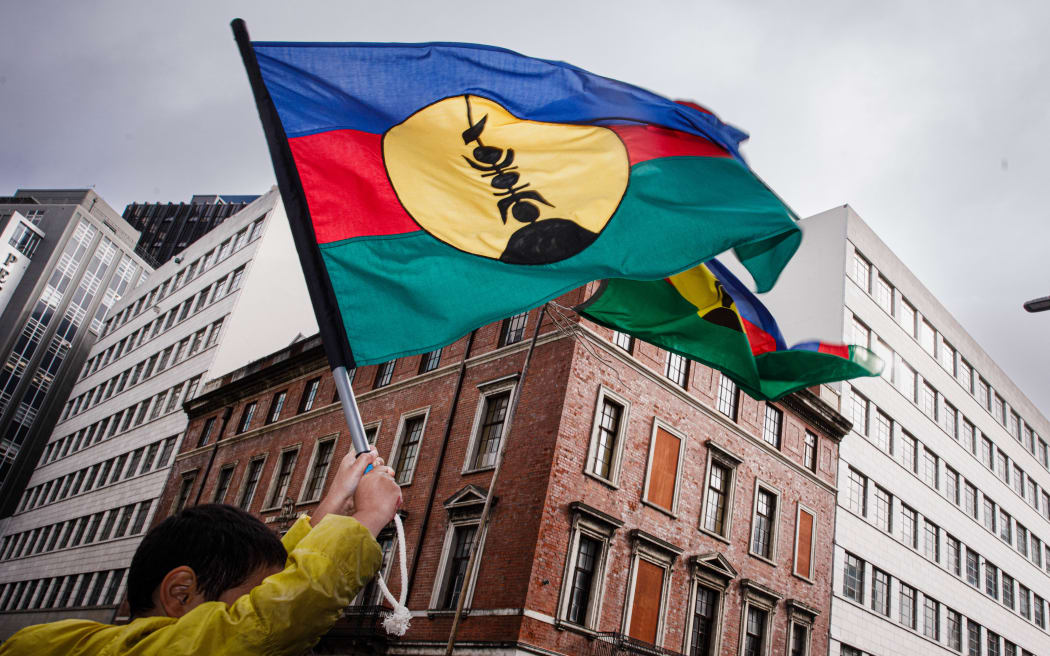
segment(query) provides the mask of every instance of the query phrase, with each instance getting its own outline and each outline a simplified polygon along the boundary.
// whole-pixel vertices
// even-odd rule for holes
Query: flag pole
[[[354,368],[355,363],[335,297],[317,243],[304,190],[279,115],[262,78],[261,70],[244,21],[238,17],[231,22],[231,28],[244,64],[266,139],[278,184],[320,333],[349,430],[354,450],[358,454],[366,452],[370,449],[349,378],[348,368]]]
[[[530,363],[535,349],[541,326],[547,310],[547,303],[543,304],[522,368],[519,381],[515,387],[507,413],[499,450],[474,539],[471,543],[468,561],[458,597],[457,606],[444,656],[451,656],[464,607],[467,594],[473,575],[478,549],[490,513],[495,487],[507,449],[513,422],[525,382]]]

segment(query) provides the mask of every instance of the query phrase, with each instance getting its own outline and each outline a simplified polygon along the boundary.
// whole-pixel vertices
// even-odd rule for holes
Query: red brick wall
[[[570,536],[569,502],[582,501],[625,522],[613,537],[598,630],[626,633],[624,618],[631,554],[630,529],[639,528],[677,546],[684,551],[672,567],[661,645],[676,651],[683,650],[691,581],[687,557],[717,551],[739,572],[725,598],[722,651],[736,654],[741,618],[739,580],[750,579],[820,610],[810,653],[826,653],[837,455],[837,442],[821,434],[818,469],[814,478],[789,463],[801,463],[804,423],[786,408],[781,452],[777,453],[761,441],[763,404],[743,395],[737,423],[714,411],[719,373],[693,363],[685,392],[663,377],[664,351],[636,342],[633,360],[607,342],[610,331],[585,324],[600,337],[572,339],[557,332],[549,318],[529,369],[500,476],[473,603],[473,609],[527,609],[546,616],[556,616]],[[194,449],[203,421],[233,403],[232,417],[204,487],[202,502],[211,500],[219,468],[237,463],[226,502],[234,502],[241,488],[248,459],[263,452],[268,456],[251,509],[270,521],[279,511],[259,512],[283,447],[302,444],[288,494],[298,499],[317,437],[339,433],[333,466],[351,447],[325,364],[321,358],[288,380],[257,374],[205,395],[195,409],[160,508],[166,512],[173,502],[183,471],[206,468],[214,444]],[[444,349],[439,370],[418,376],[419,356],[398,359],[391,385],[373,391],[374,365],[356,371],[354,386],[365,422],[382,421],[377,441],[378,452],[388,460],[402,413],[427,407],[429,411],[413,481],[404,487],[408,557],[411,564],[436,470],[459,369],[468,341],[464,338]],[[409,607],[415,610],[428,608],[449,519],[442,503],[469,483],[487,489],[492,472],[462,474],[482,384],[520,371],[539,311],[531,312],[525,341],[498,351],[499,322],[480,328],[477,332],[433,500]],[[618,490],[583,473],[600,384],[628,399],[631,405]],[[591,643],[585,635],[517,614],[492,617],[477,613],[460,624],[460,640],[525,642],[563,653],[584,653]],[[728,545],[698,530],[709,438],[744,459],[736,473],[732,528]],[[654,417],[686,437],[675,518],[641,502]],[[748,554],[755,477],[781,491],[775,566]],[[792,575],[796,505],[800,501],[817,513],[814,580],[810,583]],[[446,642],[451,621],[446,615],[415,619],[406,640]],[[314,411],[293,418],[305,381],[323,375]],[[787,612],[781,600],[774,615],[772,654],[786,653]],[[274,391],[289,389],[281,421],[261,429]],[[255,419],[246,434],[231,437],[244,403],[259,401]],[[395,567],[389,583],[395,592],[401,586]],[[580,299],[576,291],[560,301],[568,306]],[[313,503],[296,508],[309,513]]]

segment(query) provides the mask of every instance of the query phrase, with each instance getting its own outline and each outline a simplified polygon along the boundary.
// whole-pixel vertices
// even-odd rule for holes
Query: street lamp
[[[1038,298],[1025,302],[1023,306],[1025,310],[1031,313],[1050,310],[1050,296],[1047,296]]]

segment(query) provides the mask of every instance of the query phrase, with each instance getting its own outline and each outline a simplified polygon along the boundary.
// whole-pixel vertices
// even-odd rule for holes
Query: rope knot
[[[381,573],[378,574],[377,582],[384,597],[393,607],[393,611],[386,615],[382,624],[389,635],[403,636],[409,627],[412,615],[405,605],[407,593],[406,554],[405,539],[402,521],[399,516],[395,513],[394,520],[397,537],[401,584],[400,600],[395,599],[387,587]]]

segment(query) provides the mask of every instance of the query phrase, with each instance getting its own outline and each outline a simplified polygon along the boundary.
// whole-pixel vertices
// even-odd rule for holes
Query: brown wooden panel
[[[639,558],[637,570],[629,633],[631,637],[653,644],[656,640],[664,572],[663,568]]]
[[[814,522],[814,516],[805,510],[800,509],[798,521],[797,536],[795,574],[805,577],[810,577],[812,552],[812,534]]]
[[[668,510],[672,510],[674,498],[674,487],[677,473],[680,439],[660,428],[657,428],[652,456],[652,462],[648,492],[648,501]]]

